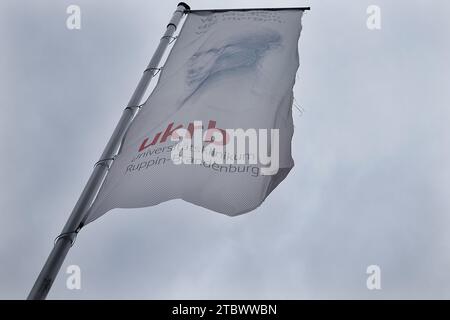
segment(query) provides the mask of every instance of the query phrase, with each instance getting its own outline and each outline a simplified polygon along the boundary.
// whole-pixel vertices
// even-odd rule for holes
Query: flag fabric
[[[232,216],[250,211],[259,206],[272,191],[287,175],[294,164],[291,154],[293,88],[299,63],[298,52],[298,42],[301,30],[302,10],[203,11],[190,12],[160,74],[157,85],[128,129],[120,150],[88,214],[86,223],[91,222],[113,208],[133,208],[151,206],[173,199],[180,199],[217,212]],[[182,139],[175,140],[179,128],[195,137],[194,131],[200,130],[220,132],[223,138],[222,146],[226,146],[228,129],[254,129],[279,130],[276,149],[272,137],[267,139],[269,152],[278,153],[278,167],[271,173],[263,173],[264,164],[199,162],[176,164],[173,159],[174,149]],[[231,153],[233,162],[240,156],[249,158],[251,154],[246,151]],[[203,147],[220,141],[210,137],[201,142]],[[228,156],[224,150],[223,157]]]

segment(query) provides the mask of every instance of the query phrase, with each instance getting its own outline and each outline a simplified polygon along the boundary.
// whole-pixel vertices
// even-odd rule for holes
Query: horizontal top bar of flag
[[[192,9],[186,10],[186,13],[208,12],[219,12],[238,11],[255,11],[259,10],[264,11],[272,11],[293,10],[300,10],[305,11],[310,10],[310,7],[284,7],[280,8],[248,8],[228,9],[208,9],[190,10]]]

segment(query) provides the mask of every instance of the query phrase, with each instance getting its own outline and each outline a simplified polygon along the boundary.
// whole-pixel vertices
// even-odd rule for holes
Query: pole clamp
[[[77,230],[69,232],[62,233],[55,238],[54,242],[55,246],[57,242],[61,239],[65,238],[69,238],[71,242],[71,247],[74,244],[78,233],[80,231],[81,227],[77,229]]]
[[[172,26],[173,28],[174,26],[174,31],[176,31],[177,27],[177,25],[171,22],[171,23],[168,24],[167,27],[168,28]]]
[[[138,110],[142,108],[143,104],[136,106],[128,106],[123,110],[129,110],[133,111],[133,109],[138,109]]]
[[[161,40],[166,39],[170,39],[168,44],[170,44],[174,42],[177,38],[177,36],[165,36],[161,37]]]
[[[104,166],[108,168],[109,170],[111,163],[108,162],[112,161],[111,162],[115,160],[115,155],[114,157],[102,159],[98,161],[94,164],[94,168],[98,166]]]
[[[157,73],[155,73],[151,76],[154,77],[162,70],[162,67],[148,67],[150,68],[146,68],[144,71],[144,73],[150,71],[158,70],[155,72]]]

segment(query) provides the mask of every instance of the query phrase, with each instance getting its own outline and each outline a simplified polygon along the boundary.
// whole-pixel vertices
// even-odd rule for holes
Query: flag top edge
[[[284,7],[282,8],[247,8],[227,9],[208,9],[190,10],[186,10],[186,13],[192,13],[211,12],[219,12],[240,11],[273,11],[294,10],[298,10],[305,11],[310,10],[310,7]]]

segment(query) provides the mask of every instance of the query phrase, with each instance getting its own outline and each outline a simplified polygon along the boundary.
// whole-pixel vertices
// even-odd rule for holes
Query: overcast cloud
[[[450,42],[450,3],[446,1],[371,1],[207,1],[193,0],[188,2],[193,9],[311,5],[312,10],[304,16],[300,48],[300,67],[294,96],[305,112],[294,111],[295,132],[293,142],[295,166],[291,173],[257,210],[246,215],[230,218],[178,200],[143,209],[114,210],[83,229],[67,258],[48,298],[54,299],[135,298],[153,299],[260,298],[364,298],[450,298],[450,151],[450,92]],[[25,298],[77,199],[171,16],[178,1],[86,1],[27,1],[8,0],[0,2],[0,107],[0,168],[0,299]],[[372,292],[366,288],[366,267],[373,264],[380,265],[382,273],[382,290]],[[382,30],[372,31],[366,28],[366,9],[371,3],[381,6]],[[71,4],[80,5],[82,12],[82,30],[66,29],[66,7]],[[72,264],[80,265],[82,272],[82,290],[66,289],[66,267]]]

